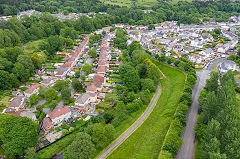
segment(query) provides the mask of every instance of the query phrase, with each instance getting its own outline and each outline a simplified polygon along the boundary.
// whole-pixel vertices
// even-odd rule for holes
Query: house
[[[144,13],[150,13],[154,11],[152,10],[144,10],[143,9]]]
[[[93,83],[92,83],[88,85],[86,91],[88,93],[95,93],[97,90],[97,88],[95,84]]]
[[[63,121],[67,121],[70,117],[71,119],[71,111],[69,107],[67,106],[59,108],[53,110],[52,112],[47,115],[47,118],[48,116],[51,120],[53,125],[56,126],[61,125]]]
[[[96,74],[95,74],[93,78],[93,82],[96,83],[100,83],[104,84],[105,83],[105,79],[104,74],[98,74],[100,73]]]
[[[97,72],[99,74],[105,74],[105,73],[107,70],[107,66],[104,66],[100,65],[99,67],[98,65]]]
[[[24,108],[24,104],[25,106],[27,99],[26,101],[26,97],[22,96],[18,96],[14,97],[11,101],[11,102],[7,108],[2,111],[4,112],[2,113],[13,112],[19,111],[19,110]]]
[[[97,100],[97,96],[96,93],[82,93],[84,94],[80,94],[77,98],[75,102],[75,106],[81,107],[85,109],[86,109],[86,106],[90,103],[95,102]]]
[[[24,91],[24,95],[29,98],[32,94],[38,94],[38,92],[40,84],[38,83],[32,83],[31,87],[28,89]]]
[[[44,80],[40,82],[41,85],[45,87],[50,87],[54,86],[54,85],[57,80],[57,78],[55,78],[51,77],[51,78],[44,79]]]
[[[54,124],[53,126],[51,119],[49,117],[45,117],[43,120],[43,128],[45,132],[51,131],[49,130],[52,128],[54,128]]]

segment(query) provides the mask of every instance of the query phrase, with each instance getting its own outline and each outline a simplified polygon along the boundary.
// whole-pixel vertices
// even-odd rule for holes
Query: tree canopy
[[[37,146],[38,140],[38,136],[37,131],[38,133],[38,127],[37,123],[28,118],[24,117],[17,116],[5,114],[0,114],[0,138],[1,146],[4,150],[5,155],[10,156],[23,155],[27,149],[28,148]]]

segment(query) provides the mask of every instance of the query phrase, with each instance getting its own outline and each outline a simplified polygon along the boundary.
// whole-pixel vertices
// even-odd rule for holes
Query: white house
[[[95,102],[97,100],[97,96],[96,93],[82,93],[84,94],[80,94],[77,98],[75,102],[75,106],[81,107],[85,109],[86,109],[86,106],[90,103]]]
[[[31,87],[28,89],[24,91],[24,95],[29,98],[32,94],[38,94],[38,92],[40,84],[38,83],[32,83]]]
[[[59,108],[53,110],[52,112],[47,115],[47,118],[48,116],[51,120],[53,125],[56,126],[61,125],[63,121],[67,121],[70,117],[71,119],[71,111],[69,107],[67,106]]]

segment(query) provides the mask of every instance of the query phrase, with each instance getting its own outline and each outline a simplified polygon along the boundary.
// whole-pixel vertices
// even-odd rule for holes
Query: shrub
[[[62,136],[64,136],[70,132],[66,129],[63,129],[62,132]]]
[[[175,156],[177,154],[178,150],[180,147],[182,143],[182,139],[179,135],[178,137],[178,134],[174,132],[170,132],[167,137],[166,141],[163,147],[163,150],[165,150],[169,152]]]

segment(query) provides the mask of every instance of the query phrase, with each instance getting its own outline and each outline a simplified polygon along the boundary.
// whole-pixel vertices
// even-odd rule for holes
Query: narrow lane
[[[206,80],[210,78],[210,74],[213,67],[216,63],[226,58],[219,58],[210,62],[207,68],[203,69],[204,70],[197,71],[197,74],[198,78],[196,83],[193,88],[192,96],[193,102],[190,110],[188,113],[187,120],[187,124],[182,135],[183,143],[176,157],[176,159],[193,159],[194,155],[195,147],[195,135],[194,128],[197,120],[198,110],[198,98],[200,94],[200,92],[204,87],[206,83]]]
[[[103,159],[105,158],[118,146],[134,132],[144,121],[149,115],[154,107],[161,93],[161,89],[159,83],[158,85],[157,92],[154,97],[154,98],[151,103],[150,105],[144,113],[131,127],[116,140],[112,144],[111,146],[98,157],[98,159]]]

